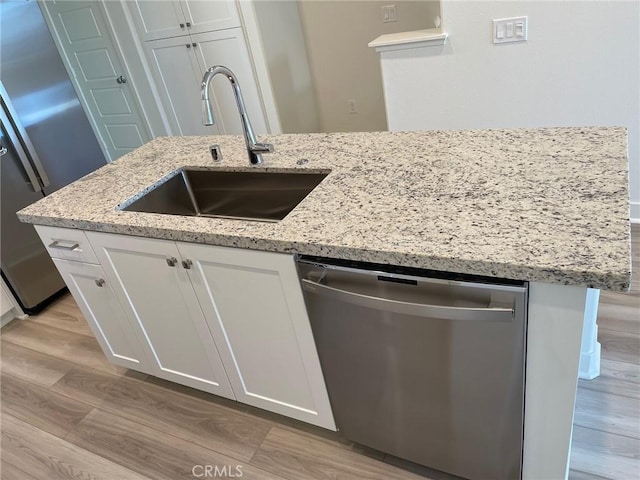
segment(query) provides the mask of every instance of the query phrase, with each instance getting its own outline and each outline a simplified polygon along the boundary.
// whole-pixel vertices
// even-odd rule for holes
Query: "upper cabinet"
[[[268,133],[267,122],[257,83],[255,79],[247,45],[241,28],[233,28],[197,34],[187,37],[176,37],[145,42],[144,47],[160,97],[169,121],[175,133],[183,135],[242,134],[241,122],[232,87],[227,78],[220,75],[213,79],[210,93],[216,124],[212,126],[204,126],[202,122],[200,88],[203,76],[207,68],[216,65],[223,65],[231,69],[239,79],[247,111],[256,134]]]
[[[256,64],[247,41],[239,7],[235,0],[177,0],[172,1],[138,0],[124,3],[132,17],[158,93],[157,98],[173,135],[243,134],[241,121],[232,87],[226,78],[219,76],[212,81],[210,94],[215,121],[215,126],[204,126],[202,122],[200,87],[204,73],[210,66],[223,65],[231,69],[239,79],[247,111],[254,131],[258,134],[273,133],[268,116],[265,101],[269,94],[261,85]],[[275,130],[280,129],[276,121]]]
[[[168,1],[146,0],[136,0],[130,4],[130,9],[141,39],[144,41],[168,38],[236,27],[241,26],[239,14],[234,0],[178,0]]]

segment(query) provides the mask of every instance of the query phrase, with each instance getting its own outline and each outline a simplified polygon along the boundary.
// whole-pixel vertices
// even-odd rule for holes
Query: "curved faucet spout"
[[[209,96],[209,88],[212,78],[218,74],[222,74],[230,81],[236,101],[241,121],[249,158],[250,164],[259,164],[263,162],[262,153],[273,153],[273,146],[269,144],[257,142],[246,109],[238,80],[231,70],[224,66],[218,65],[208,69],[205,73],[201,85],[202,111],[204,125],[214,125],[215,123],[212,106]]]

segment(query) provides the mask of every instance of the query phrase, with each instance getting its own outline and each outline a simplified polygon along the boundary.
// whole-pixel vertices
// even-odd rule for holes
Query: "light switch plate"
[[[521,17],[515,17],[500,19],[493,19],[493,25],[492,36],[494,44],[517,42],[522,42],[527,40],[528,32],[528,18],[526,15]]]

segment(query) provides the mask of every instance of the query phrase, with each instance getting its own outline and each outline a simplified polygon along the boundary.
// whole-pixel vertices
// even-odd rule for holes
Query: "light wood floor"
[[[43,313],[23,321],[15,321],[1,330],[1,478],[5,480],[52,479],[88,479],[103,480],[206,478],[194,476],[192,470],[195,465],[224,467],[229,478],[239,478],[237,466],[241,468],[242,478],[283,480],[442,479],[451,477],[351,443],[330,432],[111,365],[105,359],[71,296],[63,297]],[[607,478],[625,480],[640,479],[640,228],[633,226],[634,280],[630,294],[602,293],[599,314],[599,338],[602,345],[602,376],[592,381],[580,381],[576,408],[570,478],[574,480]],[[196,466],[196,475],[204,471]]]

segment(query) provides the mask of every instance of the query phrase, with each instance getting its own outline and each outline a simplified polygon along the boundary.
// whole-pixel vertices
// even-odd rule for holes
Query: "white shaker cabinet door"
[[[235,0],[135,0],[127,3],[141,39],[145,41],[182,36],[204,32],[231,28],[240,26],[241,22]]]
[[[153,77],[174,135],[208,135],[221,133],[220,124],[212,126],[204,126],[202,117],[201,84],[204,71],[199,62],[196,49],[189,37],[178,37],[145,42],[144,49],[151,67]],[[214,114],[217,120],[221,118],[217,103],[212,98]],[[227,85],[229,92],[231,94],[231,86]]]
[[[217,341],[220,354],[238,401],[333,430],[335,426],[292,255],[229,248],[177,243],[182,258],[192,262],[189,275],[212,332]]]
[[[152,373],[152,369],[146,350],[140,342],[141,332],[136,330],[126,316],[111,287],[110,282],[105,280],[105,275],[101,266],[60,259],[53,259],[55,264],[109,361],[117,365],[143,372]]]
[[[128,6],[141,39],[144,41],[188,35],[189,33],[185,18],[179,1],[175,0],[137,0],[123,3]]]
[[[142,331],[155,363],[157,376],[169,380],[229,398],[234,396],[213,340],[174,242],[162,240],[89,232],[87,236],[115,292],[126,311]]]
[[[235,0],[182,0],[180,3],[186,21],[190,23],[188,30],[190,34],[193,34],[217,30],[227,29],[241,26],[237,5]]]
[[[269,133],[262,102],[248,47],[245,40],[242,28],[233,28],[226,30],[198,34],[191,37],[196,47],[192,48],[202,67],[202,75],[210,67],[220,65],[228,67],[236,76],[240,85],[247,112],[253,128],[257,135]],[[221,134],[243,134],[239,112],[231,84],[223,75],[217,75],[211,82],[211,93],[214,97],[220,113],[216,120]]]

